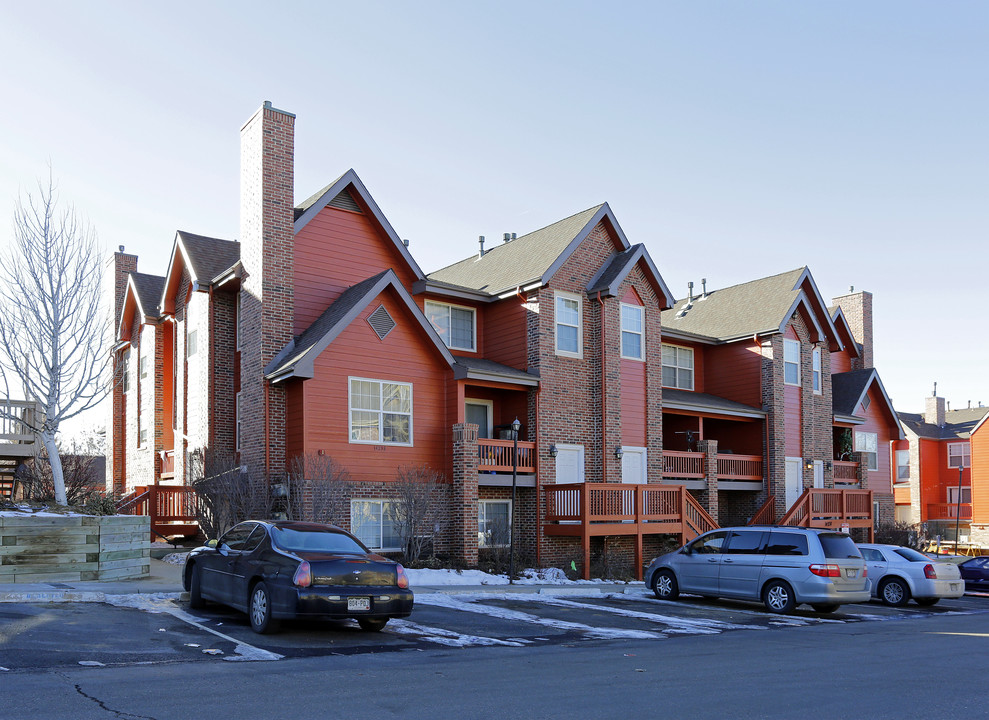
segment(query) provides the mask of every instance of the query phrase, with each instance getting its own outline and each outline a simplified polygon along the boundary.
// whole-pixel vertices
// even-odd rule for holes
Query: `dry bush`
[[[103,489],[105,480],[99,473],[96,456],[72,454],[61,454],[62,469],[68,506],[82,506],[94,493],[99,494]],[[19,466],[15,472],[15,483],[14,496],[31,502],[55,502],[56,495],[52,467],[47,457],[41,456],[29,460]]]
[[[441,518],[445,517],[448,501],[442,485],[443,475],[425,465],[400,467],[393,489],[395,500],[394,520],[396,532],[402,540],[405,560],[410,566],[417,566],[427,549],[432,550],[434,538]]]
[[[284,504],[287,519],[342,525],[349,516],[349,504],[352,488],[348,472],[329,456],[312,453],[292,458],[285,483]]]
[[[216,539],[234,525],[247,519],[265,519],[271,517],[272,503],[271,493],[265,478],[255,476],[247,465],[240,465],[232,455],[207,451],[190,453],[192,485],[195,493],[194,511],[202,533],[209,539]]]

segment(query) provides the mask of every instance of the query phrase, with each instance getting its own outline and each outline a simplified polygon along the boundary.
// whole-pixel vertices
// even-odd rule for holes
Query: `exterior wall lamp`
[[[555,444],[551,444],[548,451],[551,458],[556,458],[558,454],[558,450]]]
[[[832,461],[825,461],[824,464],[824,468],[829,471],[832,470],[833,464],[832,466]]]
[[[808,459],[804,461],[804,466],[806,470],[813,470],[814,466],[814,462],[812,459]]]
[[[616,459],[621,460],[624,454],[623,449],[621,446],[617,446],[614,452],[614,455]]]

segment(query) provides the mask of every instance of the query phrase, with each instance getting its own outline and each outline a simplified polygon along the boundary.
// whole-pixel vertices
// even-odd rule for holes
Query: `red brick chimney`
[[[865,291],[854,292],[852,287],[850,294],[835,298],[831,301],[841,308],[852,332],[855,341],[861,345],[861,357],[852,361],[852,370],[874,368],[873,343],[873,294]]]
[[[107,451],[105,482],[107,491],[121,495],[125,492],[126,476],[125,460],[126,456],[126,434],[125,400],[121,384],[115,383],[110,391],[106,427],[106,441]],[[103,275],[104,299],[106,316],[104,334],[104,346],[107,353],[111,353],[116,341],[116,333],[120,320],[129,274],[137,271],[138,255],[124,253],[123,245],[107,261]],[[114,360],[118,359],[114,353]]]
[[[263,376],[264,368],[293,338],[294,294],[294,133],[295,115],[275,108],[267,101],[241,129],[241,196],[240,229],[241,256],[245,277],[241,290],[241,407],[253,409],[241,418],[242,452],[241,462],[248,465],[255,477],[279,475],[285,470],[285,390],[280,387],[269,387]]]

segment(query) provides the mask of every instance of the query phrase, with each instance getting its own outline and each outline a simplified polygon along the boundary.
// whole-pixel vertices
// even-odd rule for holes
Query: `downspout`
[[[601,420],[602,424],[601,435],[601,440],[602,482],[607,482],[607,460],[606,427],[607,412],[606,405],[606,348],[605,325],[605,307],[599,290],[597,296],[601,314],[600,323],[601,383]]]
[[[265,456],[265,480],[270,485],[270,454],[269,431],[269,388],[270,384],[266,379],[262,377],[262,383],[264,390],[264,434]]]
[[[534,434],[534,438],[536,450],[536,471],[535,484],[536,496],[535,500],[536,508],[536,522],[537,526],[536,549],[536,563],[537,567],[542,567],[541,558],[542,524],[542,514],[540,511],[540,503],[542,498],[541,489],[541,456],[539,452],[540,444],[539,410],[540,404],[541,384],[536,387],[535,400],[535,409],[536,431]]]
[[[215,332],[213,332],[213,324],[211,321],[215,310],[213,294],[213,286],[211,282],[208,291],[208,313],[207,313],[209,337],[209,349],[208,362],[210,370],[209,383],[207,391],[207,399],[208,407],[213,407],[213,394],[215,391],[215,366],[216,362],[215,345]],[[207,442],[210,447],[215,447],[214,440],[216,431],[214,422],[208,422],[209,432]]]

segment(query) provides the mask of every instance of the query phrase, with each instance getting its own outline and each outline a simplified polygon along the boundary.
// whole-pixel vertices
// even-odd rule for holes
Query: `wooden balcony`
[[[858,475],[859,463],[846,461],[833,461],[833,471],[834,483],[836,488],[850,488],[859,486],[859,479]]]
[[[480,484],[504,485],[506,476],[511,476],[513,469],[513,460],[514,440],[508,440],[480,438],[478,442],[478,452],[479,458],[478,471]],[[534,479],[536,471],[536,451],[534,442],[518,441],[517,473],[523,480],[519,485],[532,487],[535,483]]]
[[[762,457],[757,455],[723,454],[719,453],[716,458],[717,466],[717,477],[719,489],[760,489],[764,478]],[[686,483],[690,488],[705,480],[705,454],[700,452],[663,451],[663,480]],[[760,487],[753,487],[754,482]]]
[[[783,526],[826,528],[838,530],[846,528],[867,528],[870,543],[873,536],[873,494],[871,490],[848,489],[830,489],[812,488],[805,491],[778,523]]]
[[[195,511],[195,493],[190,486],[174,486],[152,485],[137,487],[119,501],[117,508],[119,514],[132,515],[148,515],[151,520],[152,542],[156,537],[193,536],[199,532]]]
[[[972,507],[971,503],[927,503],[927,520],[953,520],[957,519],[971,521],[972,517]]]
[[[34,456],[37,451],[36,435],[29,429],[28,423],[34,424],[40,422],[44,418],[39,403],[27,401],[5,399],[0,399],[0,457],[9,458],[25,458]]]
[[[635,536],[635,567],[638,580],[642,578],[642,536],[650,534],[678,534],[684,542],[719,525],[684,487],[657,484],[593,483],[543,485],[546,511],[544,518],[543,530],[546,535],[581,537],[584,554],[584,577],[589,580],[590,550],[590,538],[597,536]]]

